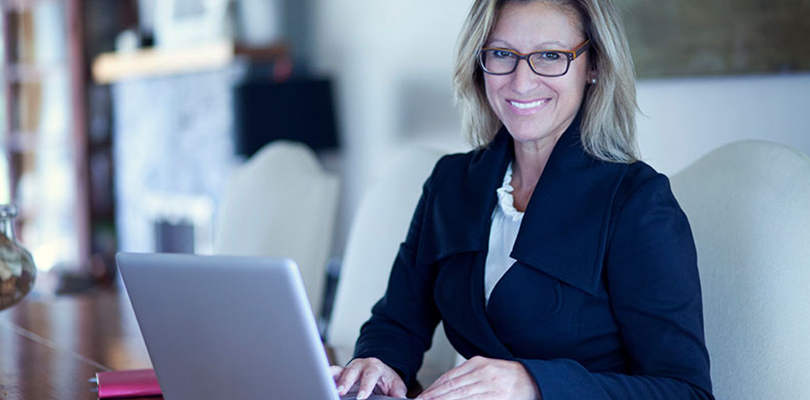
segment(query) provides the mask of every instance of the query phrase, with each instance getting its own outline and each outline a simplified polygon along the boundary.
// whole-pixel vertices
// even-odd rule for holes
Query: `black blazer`
[[[425,184],[408,233],[395,260],[385,296],[374,306],[371,319],[362,327],[354,357],[377,357],[400,373],[410,387],[438,322],[443,321],[449,341],[466,359],[476,355],[522,362],[535,380],[544,399],[712,399],[708,355],[704,342],[701,296],[694,241],[686,217],[671,192],[667,178],[642,162],[627,164],[602,162],[591,157],[582,148],[576,120],[558,141],[529,202],[511,256],[517,261],[496,285],[486,306],[484,298],[484,269],[492,214],[497,201],[497,192],[514,151],[510,134],[503,128],[486,149],[442,157]]]

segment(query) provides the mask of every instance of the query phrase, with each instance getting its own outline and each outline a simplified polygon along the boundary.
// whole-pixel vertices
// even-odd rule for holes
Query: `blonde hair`
[[[463,128],[470,142],[478,148],[485,147],[492,141],[502,124],[489,105],[484,86],[483,72],[477,61],[477,55],[496,24],[499,10],[508,2],[523,2],[540,1],[577,12],[585,37],[590,40],[589,58],[598,80],[596,84],[588,84],[582,106],[581,136],[584,149],[592,156],[598,159],[611,162],[631,163],[638,160],[638,152],[635,134],[635,115],[637,110],[634,69],[626,38],[618,12],[611,0],[475,0],[464,24],[458,39],[453,80],[456,102],[460,109]]]

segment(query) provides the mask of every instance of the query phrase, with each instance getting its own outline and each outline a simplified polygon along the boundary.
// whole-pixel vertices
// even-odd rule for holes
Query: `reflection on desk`
[[[97,289],[90,293],[73,296],[41,296],[32,298],[0,314],[0,398],[8,400],[97,399],[97,394],[91,390],[94,386],[86,380],[95,376],[96,372],[152,367],[129,302],[122,290],[110,289]],[[151,400],[160,399],[152,396]]]

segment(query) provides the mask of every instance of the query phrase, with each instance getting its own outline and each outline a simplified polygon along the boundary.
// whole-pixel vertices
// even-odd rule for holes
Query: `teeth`
[[[530,103],[521,103],[513,101],[510,101],[510,104],[517,108],[523,109],[527,109],[537,107],[545,103],[547,100],[543,99],[545,100],[541,100]]]

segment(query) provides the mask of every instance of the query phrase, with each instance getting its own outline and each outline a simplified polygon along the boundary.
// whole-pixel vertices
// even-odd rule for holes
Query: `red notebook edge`
[[[96,374],[98,389],[98,398],[103,399],[159,396],[162,394],[154,369],[138,369],[136,370],[127,370],[104,372],[100,372]]]

